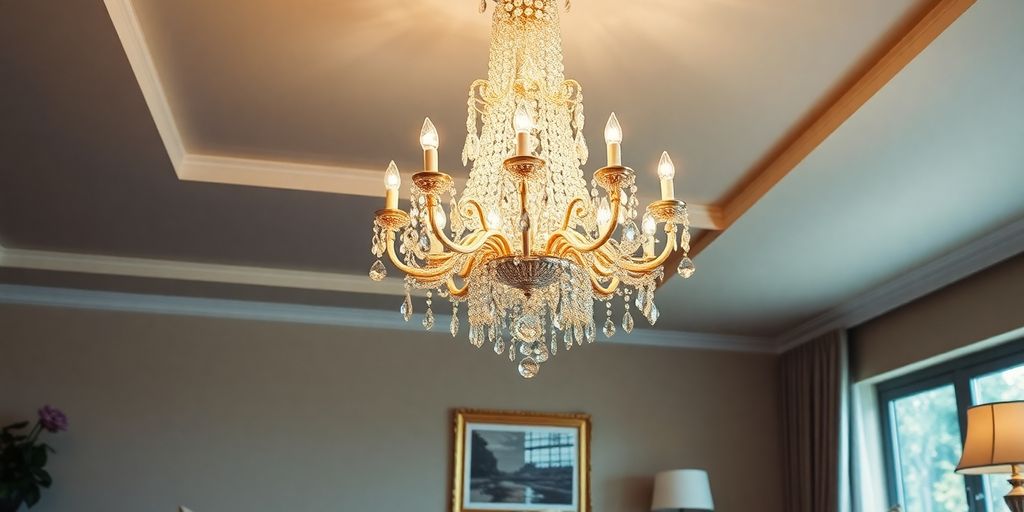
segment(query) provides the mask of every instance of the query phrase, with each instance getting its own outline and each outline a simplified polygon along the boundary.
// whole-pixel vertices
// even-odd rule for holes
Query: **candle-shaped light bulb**
[[[398,168],[394,161],[391,161],[385,173],[386,201],[385,209],[398,209],[398,193],[401,183],[401,177]]]
[[[513,124],[516,132],[516,152],[517,156],[526,156],[530,155],[529,141],[531,132],[534,126],[532,118],[525,104],[520,104],[516,110],[514,116]]]
[[[661,181],[662,199],[667,200],[674,199],[674,185],[673,180],[676,173],[676,170],[671,158],[667,152],[664,151],[658,166],[658,175]]]
[[[605,127],[605,140],[607,144],[621,144],[623,137],[622,130],[616,115],[613,111]]]
[[[602,198],[597,211],[596,218],[598,224],[601,229],[611,220],[612,215],[610,206],[606,198]]]
[[[658,176],[662,179],[671,179],[675,177],[676,170],[673,161],[667,152],[663,152],[658,167]]]
[[[655,234],[657,227],[657,223],[653,216],[649,213],[646,213],[643,218],[642,224],[642,228],[644,233],[649,236],[653,236]]]
[[[622,161],[621,154],[622,130],[615,114],[612,113],[605,128],[605,138],[607,146],[607,164],[609,167],[614,166],[622,166]]]
[[[515,112],[513,124],[516,132],[530,132],[534,127],[534,123],[531,115],[525,104],[520,104]]]
[[[439,230],[444,230],[447,225],[447,218],[444,209],[440,205],[436,205],[434,209],[434,219],[435,223]]]
[[[387,190],[395,191],[399,190],[401,183],[401,177],[395,161],[391,161],[385,173],[385,185]]]
[[[654,255],[656,238],[654,237],[657,227],[657,222],[650,213],[645,213],[642,223],[642,229],[645,235],[643,247],[644,256],[651,259]]]
[[[420,141],[424,154],[424,171],[433,172],[438,171],[438,157],[439,137],[436,129],[430,119],[426,118],[421,130]]]
[[[424,151],[431,149],[433,150],[437,150],[439,146],[439,134],[428,116],[425,120],[421,130],[420,139],[421,146]]]
[[[494,230],[500,229],[502,222],[501,216],[496,209],[493,208],[488,211],[487,217],[487,221],[489,229]]]

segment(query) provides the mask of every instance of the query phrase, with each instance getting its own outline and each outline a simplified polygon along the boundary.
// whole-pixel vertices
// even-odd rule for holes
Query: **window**
[[[987,477],[964,477],[953,473],[961,455],[966,409],[974,405],[1003,401],[1024,400],[1024,339],[878,385],[882,417],[890,501],[906,512],[1000,512],[1006,509],[1001,496],[1010,490],[1002,475]]]
[[[525,462],[539,468],[549,468],[572,467],[575,448],[572,436],[568,434],[556,433],[528,432],[525,439]]]

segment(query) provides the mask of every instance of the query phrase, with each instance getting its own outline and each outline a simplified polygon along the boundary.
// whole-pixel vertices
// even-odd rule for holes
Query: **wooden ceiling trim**
[[[900,72],[974,4],[977,0],[935,0],[900,30],[896,30],[890,44],[884,45],[845,81],[788,136],[783,138],[773,151],[752,168],[747,179],[728,195],[721,206],[721,230],[704,232],[693,241],[690,253],[691,257],[696,257],[749,210]],[[678,251],[665,263],[666,282],[676,274],[675,268],[684,255]]]

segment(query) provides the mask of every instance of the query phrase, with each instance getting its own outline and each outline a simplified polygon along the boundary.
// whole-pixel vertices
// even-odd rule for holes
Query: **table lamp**
[[[1011,512],[1024,512],[1024,475],[1020,474],[1024,466],[1024,401],[1016,401],[981,405],[967,410],[967,433],[962,458],[955,472],[965,475],[1000,474],[1004,473],[1013,475],[1009,481],[1013,488],[1004,498]]]
[[[702,511],[714,511],[714,505],[707,471],[699,470],[685,469],[661,472],[656,475],[651,511],[675,510]]]

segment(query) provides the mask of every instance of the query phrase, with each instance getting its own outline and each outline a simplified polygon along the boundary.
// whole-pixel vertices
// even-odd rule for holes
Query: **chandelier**
[[[675,249],[685,252],[677,271],[686,279],[694,274],[694,265],[689,256],[689,222],[685,203],[673,197],[674,166],[668,154],[663,154],[657,170],[661,183],[661,200],[648,205],[638,224],[638,198],[634,171],[621,164],[622,131],[614,112],[606,125],[607,165],[595,172],[588,186],[581,167],[589,159],[584,130],[583,94],[580,84],[564,77],[559,22],[559,7],[554,0],[497,0],[493,20],[488,79],[473,81],[468,94],[467,136],[462,154],[463,165],[473,162],[470,175],[461,195],[455,189],[452,177],[438,170],[439,135],[428,117],[420,136],[425,170],[414,175],[409,212],[399,209],[398,199],[401,177],[393,161],[385,172],[386,206],[375,214],[371,252],[377,257],[368,274],[377,282],[387,277],[384,254],[404,276],[406,296],[399,310],[407,322],[413,315],[412,289],[426,290],[426,308],[421,325],[428,330],[435,328],[434,298],[447,298],[453,308],[449,329],[453,337],[460,333],[460,305],[468,310],[468,339],[477,349],[488,343],[498,355],[506,354],[523,378],[534,378],[543,364],[563,346],[567,349],[597,340],[594,302],[604,303],[605,317],[600,330],[610,339],[619,326],[628,334],[634,329],[634,311],[654,326],[660,314],[654,301],[655,289],[664,276],[663,265]],[[625,303],[621,321],[612,308],[615,296]]]

